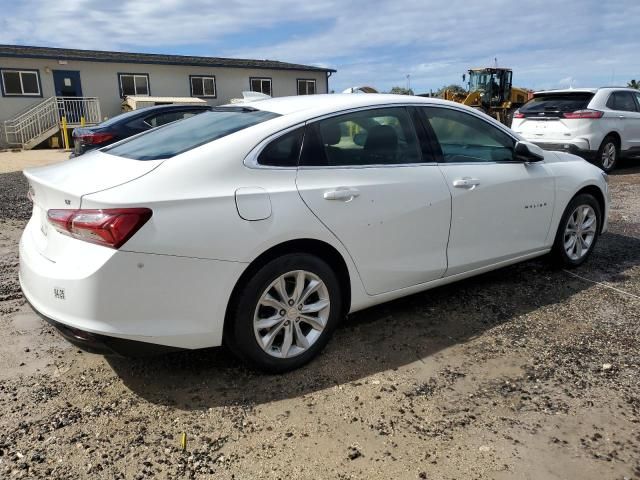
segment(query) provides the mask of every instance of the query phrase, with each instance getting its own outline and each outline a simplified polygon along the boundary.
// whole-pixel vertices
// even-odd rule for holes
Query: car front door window
[[[473,115],[452,109],[442,108],[424,108],[430,126],[442,149],[443,161],[447,163],[490,162],[512,161],[514,157],[514,150],[515,142],[512,137],[485,121]]]

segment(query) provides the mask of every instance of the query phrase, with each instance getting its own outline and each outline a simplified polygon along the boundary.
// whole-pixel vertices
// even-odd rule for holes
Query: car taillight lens
[[[82,210],[54,209],[47,211],[48,222],[60,233],[80,240],[105,246],[116,249],[120,247],[134,235],[152,216],[152,211],[147,208],[117,208],[113,209],[86,209]]]
[[[95,145],[104,143],[114,138],[114,134],[107,132],[96,132],[94,133],[90,133],[80,134],[77,136],[74,135],[74,139],[81,140],[84,144]]]
[[[603,112],[601,111],[586,109],[582,110],[578,110],[573,112],[567,112],[563,114],[563,117],[567,119],[597,119],[603,117]]]
[[[525,118],[525,114],[518,111],[517,110],[514,114],[513,118]]]

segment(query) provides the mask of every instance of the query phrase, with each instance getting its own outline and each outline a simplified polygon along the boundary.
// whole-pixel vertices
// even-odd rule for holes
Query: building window
[[[297,79],[297,91],[298,95],[311,95],[316,93],[316,80],[312,79]]]
[[[129,95],[148,96],[150,95],[149,82],[149,74],[118,73],[121,98]]]
[[[216,98],[216,89],[215,76],[190,76],[191,92],[191,96],[196,97],[207,97]]]
[[[272,96],[272,78],[260,78],[250,77],[250,90],[255,92],[259,92],[267,95]]]
[[[1,71],[2,94],[5,96],[42,96],[40,86],[39,72],[36,70],[17,70],[3,69]]]

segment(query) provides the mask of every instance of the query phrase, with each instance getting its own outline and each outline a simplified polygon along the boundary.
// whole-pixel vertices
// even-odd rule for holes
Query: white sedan
[[[30,304],[75,344],[101,352],[136,353],[166,349],[195,349],[225,344],[250,364],[273,373],[297,368],[318,354],[339,322],[347,313],[545,254],[566,267],[581,265],[593,250],[599,235],[606,230],[609,200],[607,178],[598,168],[571,154],[542,151],[482,113],[455,103],[417,97],[386,95],[317,95],[271,99],[224,107],[149,132],[64,163],[26,171],[34,209],[20,243],[20,282]]]

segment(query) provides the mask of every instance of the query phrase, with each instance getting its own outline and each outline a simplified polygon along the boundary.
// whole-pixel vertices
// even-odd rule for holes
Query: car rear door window
[[[281,116],[275,113],[242,107],[219,107],[179,122],[172,123],[149,131],[141,135],[120,142],[111,147],[106,147],[102,151],[109,154],[137,160],[155,160],[169,158],[215,140],[260,123]]]
[[[293,131],[285,134],[268,144],[259,155],[257,160],[258,164],[266,166],[287,167],[297,167],[303,137],[304,129],[305,128],[301,127]]]
[[[490,123],[474,115],[453,109],[434,107],[425,107],[423,111],[432,130],[441,148],[444,162],[454,163],[479,162],[490,162],[513,161],[514,155],[515,140],[509,135]]]
[[[157,127],[193,116],[202,112],[198,111],[190,110],[192,111],[178,111],[166,112],[150,116],[145,119],[146,123],[153,127]]]
[[[610,96],[607,102],[607,107],[613,110],[622,111],[628,111],[633,112],[637,111],[636,103],[633,96],[632,92],[621,91],[619,92],[613,92]]]
[[[302,165],[311,166],[331,166],[342,167],[376,165],[396,165],[421,163],[421,157],[418,140],[408,111],[403,106],[365,110],[333,117],[310,124],[305,137]]]

